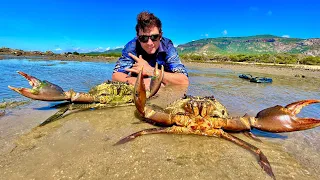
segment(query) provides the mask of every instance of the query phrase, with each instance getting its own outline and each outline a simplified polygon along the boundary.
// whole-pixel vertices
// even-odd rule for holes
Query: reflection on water
[[[261,110],[276,105],[285,105],[298,100],[307,99],[320,99],[320,82],[314,79],[269,75],[261,73],[253,74],[256,76],[264,76],[273,78],[273,83],[269,84],[260,84],[252,83],[246,80],[238,78],[239,73],[231,70],[218,68],[216,69],[202,69],[193,68],[189,69],[190,83],[189,87],[182,87],[168,86],[159,90],[158,97],[151,100],[154,103],[162,107],[180,97],[187,91],[188,95],[210,96],[214,96],[229,109],[229,113],[233,116],[241,116],[247,113],[252,116]],[[0,95],[1,99],[16,99],[25,98],[7,88],[8,85],[19,87],[30,87],[28,83],[23,77],[16,73],[16,71],[23,71],[42,80],[47,80],[60,86],[65,90],[72,89],[76,91],[88,91],[92,86],[103,82],[111,78],[114,63],[100,63],[65,61],[31,61],[27,59],[20,60],[0,60],[1,71],[0,82]],[[269,133],[254,130],[255,134],[263,137],[274,143],[281,144],[283,148],[302,164],[307,167],[310,165],[318,166],[320,144],[318,142],[320,127],[314,129],[300,132],[279,134]],[[303,109],[298,117],[311,117],[320,118],[320,104],[314,104]],[[319,172],[316,167],[309,171]],[[44,106],[38,110],[48,110]],[[270,159],[276,159],[276,157],[270,157]],[[308,151],[308,155],[303,153]],[[171,136],[166,137],[171,139]]]

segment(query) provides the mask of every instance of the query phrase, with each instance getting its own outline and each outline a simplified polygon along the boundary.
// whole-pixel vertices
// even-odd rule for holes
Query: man
[[[142,74],[145,78],[144,80],[146,85],[150,84],[151,77],[153,76],[154,68],[157,61],[159,66],[163,65],[165,70],[164,75],[162,82],[165,85],[171,84],[180,85],[189,85],[188,75],[185,66],[181,62],[179,58],[178,54],[171,40],[166,38],[162,36],[162,26],[161,22],[154,14],[147,12],[141,12],[137,17],[137,22],[136,29],[137,37],[136,37],[128,43],[126,45],[122,52],[122,55],[116,63],[111,80],[116,81],[127,82],[131,84],[135,84],[136,78],[136,74],[138,74],[143,65],[143,70]],[[131,76],[127,75],[131,72]]]

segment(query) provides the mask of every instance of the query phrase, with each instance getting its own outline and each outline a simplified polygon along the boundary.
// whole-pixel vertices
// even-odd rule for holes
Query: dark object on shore
[[[294,77],[303,78],[305,78],[305,75],[301,74],[295,74]]]
[[[252,75],[248,74],[241,74],[240,73],[239,78],[248,79],[249,81],[252,77]]]
[[[3,110],[1,110],[0,113],[0,117],[5,115],[5,111]]]
[[[248,74],[240,74],[239,77],[240,78],[246,79],[250,81],[250,82],[261,83],[272,83],[272,78],[260,77],[253,77],[252,75]]]

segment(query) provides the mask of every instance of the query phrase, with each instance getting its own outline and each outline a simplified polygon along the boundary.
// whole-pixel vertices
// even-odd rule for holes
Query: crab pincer
[[[320,126],[320,119],[312,118],[308,117],[304,118],[297,117],[296,115],[300,113],[301,109],[308,105],[314,104],[316,103],[320,103],[320,100],[311,99],[309,100],[303,100],[295,102],[289,104],[284,107],[279,105],[265,109],[259,112],[256,116],[252,122],[252,127],[263,131],[274,132],[278,133],[281,132],[290,132],[304,130],[314,128]]]
[[[40,80],[37,78],[20,71],[17,71],[19,74],[29,81],[29,83],[32,87],[32,89],[26,88],[15,88],[17,87],[8,86],[11,90],[15,91],[20,94],[24,96],[35,100],[52,101],[57,101],[68,100],[71,98],[64,91],[61,87],[50,82],[45,80]]]

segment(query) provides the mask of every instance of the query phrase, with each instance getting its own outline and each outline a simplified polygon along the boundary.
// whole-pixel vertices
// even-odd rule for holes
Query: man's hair
[[[139,13],[137,17],[137,23],[136,28],[137,36],[139,33],[140,28],[143,32],[144,32],[148,30],[149,28],[154,27],[154,26],[158,28],[160,33],[162,33],[162,24],[159,18],[157,18],[154,14],[147,11],[142,11],[144,12]]]

